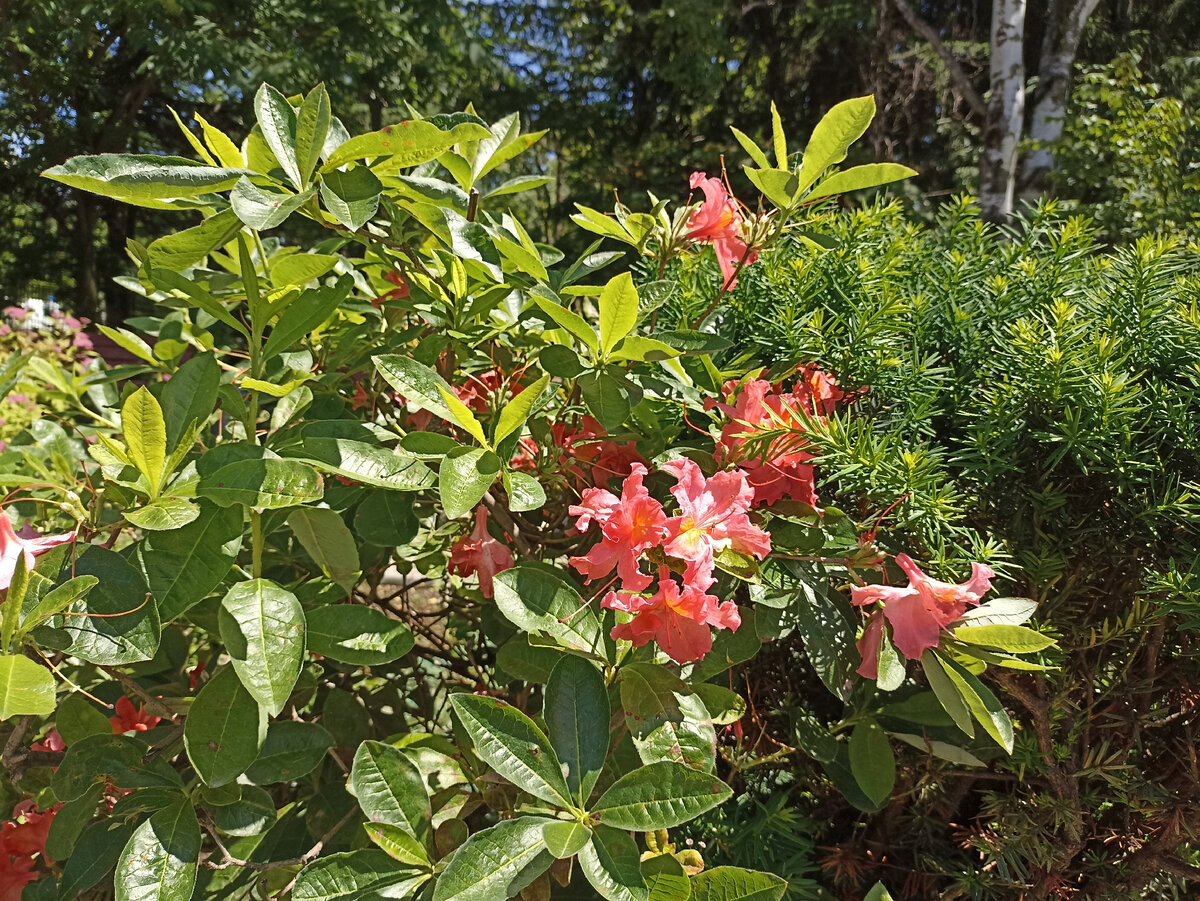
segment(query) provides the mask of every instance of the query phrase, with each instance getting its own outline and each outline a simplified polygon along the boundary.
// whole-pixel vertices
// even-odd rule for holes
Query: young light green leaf
[[[146,531],[165,531],[176,530],[183,527],[197,519],[200,513],[200,507],[187,499],[175,497],[160,497],[150,503],[137,509],[124,511],[124,517],[130,523]]]
[[[443,402],[450,415],[451,421],[460,426],[476,439],[483,448],[491,449],[482,426],[469,408],[458,397],[452,389],[439,386]]]
[[[0,655],[0,722],[16,716],[25,715],[45,716],[53,713],[55,706],[55,684],[53,676],[47,668],[22,655]]]
[[[872,95],[845,100],[831,108],[816,126],[805,150],[799,176],[799,190],[803,190],[811,185],[831,166],[840,162],[845,158],[848,148],[864,134],[875,114],[875,101]]]
[[[535,477],[529,474],[505,469],[502,478],[503,485],[508,497],[508,506],[511,511],[518,512],[540,509],[545,505],[547,498],[544,489]]]
[[[166,427],[161,406],[144,386],[130,394],[122,406],[122,429],[130,457],[139,470],[146,478],[152,498],[157,497],[161,485],[167,450]]]
[[[599,349],[599,343],[596,333],[588,323],[582,317],[560,304],[552,297],[544,296],[535,289],[529,294],[535,305],[558,325],[579,339],[595,354]]]
[[[857,166],[837,172],[820,182],[805,199],[810,200],[888,184],[917,175],[916,170],[895,163],[878,163]]]
[[[385,380],[409,402],[433,413],[446,421],[452,421],[453,417],[443,401],[443,390],[452,391],[449,385],[433,370],[409,357],[397,355],[381,355],[372,358],[378,372]]]
[[[631,333],[636,324],[639,307],[638,293],[630,273],[626,272],[615,277],[606,284],[599,297],[599,326],[602,356],[607,358],[620,341]]]
[[[319,160],[331,122],[331,113],[329,96],[324,83],[320,83],[305,98],[297,115],[295,153],[301,184],[307,184]]]
[[[664,761],[648,765],[627,774],[616,781],[595,803],[590,810],[604,824],[615,828],[639,831],[649,831],[677,826],[724,802],[733,794],[729,787],[717,779],[682,764]]]
[[[450,453],[444,458],[439,471],[439,496],[446,516],[451,519],[460,517],[475,508],[493,483],[501,467],[500,459],[491,451],[475,447],[464,447]]]
[[[735,127],[731,127],[731,131],[734,135],[736,139],[757,166],[764,169],[771,168],[770,162],[767,156],[749,136]]]
[[[773,100],[770,108],[772,123],[773,147],[776,158],[776,166],[781,169],[788,168],[787,144],[781,118]]]
[[[233,782],[255,761],[266,738],[267,728],[266,713],[244,687],[233,669],[227,668],[217,673],[201,690],[189,709],[184,728],[184,744],[190,762],[206,785],[219,786]]]
[[[267,580],[255,579],[234,585],[222,600],[219,618],[220,633],[235,670],[248,691],[273,717],[282,710],[299,675],[305,650],[305,615],[300,603],[292,593]]]
[[[515,708],[496,699],[466,694],[451,695],[451,703],[473,741],[476,753],[499,773],[522,789],[553,805],[571,807],[572,795],[563,777],[562,766],[550,741],[534,722]]]
[[[1025,598],[1000,597],[991,600],[979,606],[966,611],[958,620],[966,625],[974,626],[991,625],[1021,625],[1030,619],[1036,611],[1037,603],[1031,599]]]
[[[953,630],[954,639],[967,643],[1010,653],[1029,653],[1043,650],[1056,645],[1054,640],[1032,629],[1023,626],[1003,624],[984,624],[959,626]]]
[[[550,381],[550,375],[544,375],[535,382],[523,390],[504,406],[499,415],[495,429],[494,441],[497,445],[514,432],[521,428],[530,415]]]
[[[979,679],[953,660],[943,659],[945,672],[958,691],[971,713],[989,735],[1008,753],[1012,754],[1014,738],[1012,723],[1002,705],[995,696]]]

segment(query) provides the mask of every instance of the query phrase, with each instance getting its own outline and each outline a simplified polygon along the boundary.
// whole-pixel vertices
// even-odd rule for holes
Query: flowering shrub
[[[490,125],[468,113],[416,119],[352,138],[331,113],[323,87],[291,100],[265,85],[256,98],[258,124],[240,146],[202,120],[187,135],[201,160],[113,155],[73,159],[45,174],[75,188],[202,217],[185,230],[130,249],[143,291],[162,308],[153,348],[131,330],[107,332],[143,363],[114,372],[96,388],[57,387],[79,415],[69,429],[49,423],[0,455],[12,518],[5,532],[0,718],[9,722],[4,757],[14,792],[57,814],[44,845],[28,853],[42,879],[25,890],[73,898],[112,887],[118,899],[213,897],[531,899],[591,889],[608,900],[781,898],[788,884],[775,874],[706,864],[701,849],[669,841],[676,830],[730,798],[721,728],[737,730],[745,711],[733,671],[774,639],[796,632],[844,717],[811,751],[856,805],[878,811],[894,790],[896,740],[961,763],[978,725],[999,754],[1014,746],[1005,708],[978,676],[989,666],[1038,668],[1013,652],[1040,652],[1052,643],[1025,625],[1032,602],[981,598],[990,585],[982,565],[965,587],[934,581],[901,557],[912,586],[890,589],[883,555],[844,511],[819,507],[806,433],[868,387],[839,385],[815,366],[770,373],[716,356],[729,345],[703,327],[758,255],[814,215],[821,197],[910,175],[894,163],[836,169],[874,114],[870,97],[839,104],[793,156],[775,120],[774,161],[739,131],[764,203],[748,210],[716,178],[692,177],[704,196],[648,212],[579,210],[581,227],[634,247],[661,270],[712,245],[722,274],[705,311],[671,330],[655,327],[673,283],[593,275],[622,257],[598,244],[574,262],[532,239],[503,200],[543,180],[500,170],[534,142],[511,117]],[[308,249],[286,243],[300,219],[330,234]],[[948,725],[927,729],[930,708],[943,710]]]

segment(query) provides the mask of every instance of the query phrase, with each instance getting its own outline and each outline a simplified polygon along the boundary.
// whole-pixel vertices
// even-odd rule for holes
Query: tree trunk
[[[97,319],[101,308],[98,287],[95,247],[95,202],[91,196],[79,190],[76,194],[76,241],[77,253],[76,294],[76,315]]]
[[[1074,62],[1086,22],[1098,5],[1099,0],[1058,0],[1049,13],[1039,66],[1037,91],[1030,121],[1029,137],[1038,145],[1027,154],[1022,164],[1020,192],[1023,199],[1036,200],[1046,189],[1048,176],[1054,166],[1052,151],[1047,145],[1057,140],[1062,134]]]
[[[1026,0],[994,0],[991,28],[990,95],[980,160],[980,201],[982,216],[989,221],[1001,223],[1008,221],[1013,211],[1017,165],[1017,148],[1023,130],[1025,97],[1024,34]]]

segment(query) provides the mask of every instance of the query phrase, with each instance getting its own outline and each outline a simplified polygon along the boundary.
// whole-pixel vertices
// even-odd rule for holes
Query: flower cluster
[[[804,431],[804,417],[822,417],[833,411],[846,396],[829,374],[810,364],[804,368],[791,392],[782,392],[766,380],[754,378],[744,382],[730,380],[722,388],[727,403],[710,402],[709,406],[721,410],[730,420],[723,426],[716,451],[718,462],[724,465],[736,465],[743,471],[754,490],[754,506],[771,505],[787,497],[817,508],[814,474],[805,440],[798,435]],[[787,432],[762,445],[755,440],[766,432]]]
[[[903,588],[880,585],[854,586],[850,589],[854,605],[865,606],[883,602],[884,607],[874,610],[857,646],[863,661],[857,672],[867,678],[877,678],[879,648],[884,636],[885,619],[891,625],[893,642],[901,654],[908,660],[918,660],[926,649],[937,647],[942,630],[963,615],[968,606],[978,605],[981,599],[990,589],[995,573],[989,566],[973,562],[971,579],[958,585],[935,580],[924,573],[910,557],[901,553],[895,560],[909,578],[909,585]]]
[[[633,442],[619,442],[609,438],[600,423],[589,415],[583,415],[577,427],[558,421],[551,426],[550,434],[554,446],[562,451],[557,458],[557,471],[564,473],[580,488],[591,485],[604,486],[613,477],[625,478],[630,475],[634,463],[647,464]],[[533,439],[528,437],[521,440],[511,465],[523,469],[532,468],[539,447]]]
[[[683,663],[701,659],[712,647],[711,628],[736,630],[742,621],[735,603],[707,594],[715,582],[716,555],[729,551],[763,560],[770,550],[770,535],[752,523],[747,514],[754,494],[743,472],[720,472],[707,479],[694,461],[680,458],[660,467],[678,479],[671,491],[679,506],[679,514],[668,517],[662,504],[643,485],[648,469],[640,462],[633,463],[619,497],[600,487],[585,490],[581,504],[569,508],[581,532],[596,523],[602,538],[586,555],[571,557],[571,565],[591,582],[606,577],[615,570],[622,587],[607,591],[601,606],[631,614],[631,619],[613,627],[612,638],[628,640],[640,647],[653,639],[675,661]],[[653,549],[659,549],[657,580],[641,569],[642,556]],[[648,597],[645,592],[656,582],[656,589]],[[675,573],[681,571],[681,582],[676,582]]]
[[[690,178],[691,189],[700,188],[705,197],[704,202],[693,212],[688,221],[688,238],[693,241],[712,244],[722,274],[724,287],[729,291],[736,287],[738,267],[753,264],[757,259],[757,251],[748,246],[742,236],[743,217],[734,198],[730,196],[721,180],[701,172],[693,172]]]
[[[489,598],[494,596],[493,578],[496,573],[512,568],[514,564],[514,558],[508,547],[490,535],[487,529],[488,510],[482,504],[477,508],[474,528],[470,535],[462,537],[451,546],[447,571],[464,576],[477,575],[482,595]]]

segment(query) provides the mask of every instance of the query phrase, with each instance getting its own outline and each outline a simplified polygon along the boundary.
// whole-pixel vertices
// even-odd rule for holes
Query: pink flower
[[[602,540],[585,555],[570,557],[571,565],[587,577],[587,582],[606,576],[616,567],[625,589],[641,592],[653,579],[638,569],[638,558],[643,552],[659,544],[667,534],[667,520],[661,504],[649,494],[643,483],[647,470],[643,464],[634,462],[631,466],[631,473],[625,480],[620,498],[603,488],[588,488],[583,493],[583,503],[569,507],[569,514],[578,517],[577,528],[585,532],[593,520],[600,527]]]
[[[45,857],[45,844],[51,824],[61,805],[56,805],[44,811],[38,811],[32,799],[16,804],[11,819],[0,824],[0,857],[7,855],[19,858],[29,858],[36,854]]]
[[[770,550],[770,536],[751,522],[746,514],[755,492],[742,472],[719,472],[707,480],[694,460],[684,458],[667,462],[661,468],[677,476],[678,484],[670,490],[680,505],[680,514],[666,521],[667,539],[664,545],[665,553],[686,561],[685,584],[703,591],[713,584],[714,556],[727,549],[763,560]]]
[[[66,750],[65,742],[57,729],[52,729],[44,738],[42,741],[31,743],[31,751],[61,752]]]
[[[122,697],[117,702],[115,706],[116,716],[109,718],[114,734],[123,734],[130,731],[145,732],[158,725],[161,720],[159,716],[147,713],[144,706],[136,709],[128,698]]]
[[[80,350],[89,351],[94,349],[93,343],[88,335],[82,332],[77,332],[72,339],[73,346]]]
[[[871,616],[861,638],[857,641],[856,646],[863,661],[856,671],[865,678],[876,679],[878,675],[878,657],[884,634],[885,621],[883,611],[877,609]]]
[[[736,274],[738,265],[750,265],[756,261],[758,252],[750,250],[739,235],[742,219],[740,212],[719,178],[709,178],[703,172],[694,172],[689,179],[691,188],[701,188],[706,199],[688,220],[688,237],[695,241],[712,243],[722,273],[724,286],[731,291],[737,285]]]
[[[513,567],[514,559],[510,550],[501,542],[491,537],[487,530],[487,509],[481,504],[477,509],[474,529],[469,537],[460,538],[451,548],[448,571],[467,576],[477,573],[482,594],[486,597],[493,597],[494,590],[493,577],[496,573]]]
[[[75,531],[51,536],[38,536],[30,538],[19,537],[14,531],[8,517],[0,513],[0,590],[8,589],[15,573],[18,559],[24,557],[26,573],[33,570],[35,563],[35,557],[53,548],[75,540]]]
[[[17,306],[10,306],[3,309],[4,314],[14,321],[19,322],[23,320],[29,315],[29,311]]]
[[[712,635],[709,627],[735,630],[742,624],[735,602],[720,603],[719,599],[691,585],[685,585],[682,592],[665,568],[660,568],[658,591],[651,597],[625,592],[609,592],[602,601],[602,607],[634,614],[630,621],[617,624],[611,631],[612,638],[627,640],[639,647],[653,640],[676,662],[685,663],[700,659],[712,649]]]
[[[861,606],[884,602],[883,614],[891,626],[895,645],[907,660],[918,660],[926,649],[938,646],[941,631],[963,614],[969,605],[978,605],[983,595],[990,591],[995,572],[984,564],[972,563],[972,576],[967,582],[956,585],[929,578],[908,555],[900,554],[895,560],[908,577],[910,585],[903,588],[879,585],[851,586],[852,603]],[[859,647],[864,660],[860,672],[873,670],[877,665],[879,641],[864,635]],[[882,636],[882,624],[873,622],[867,627]]]

